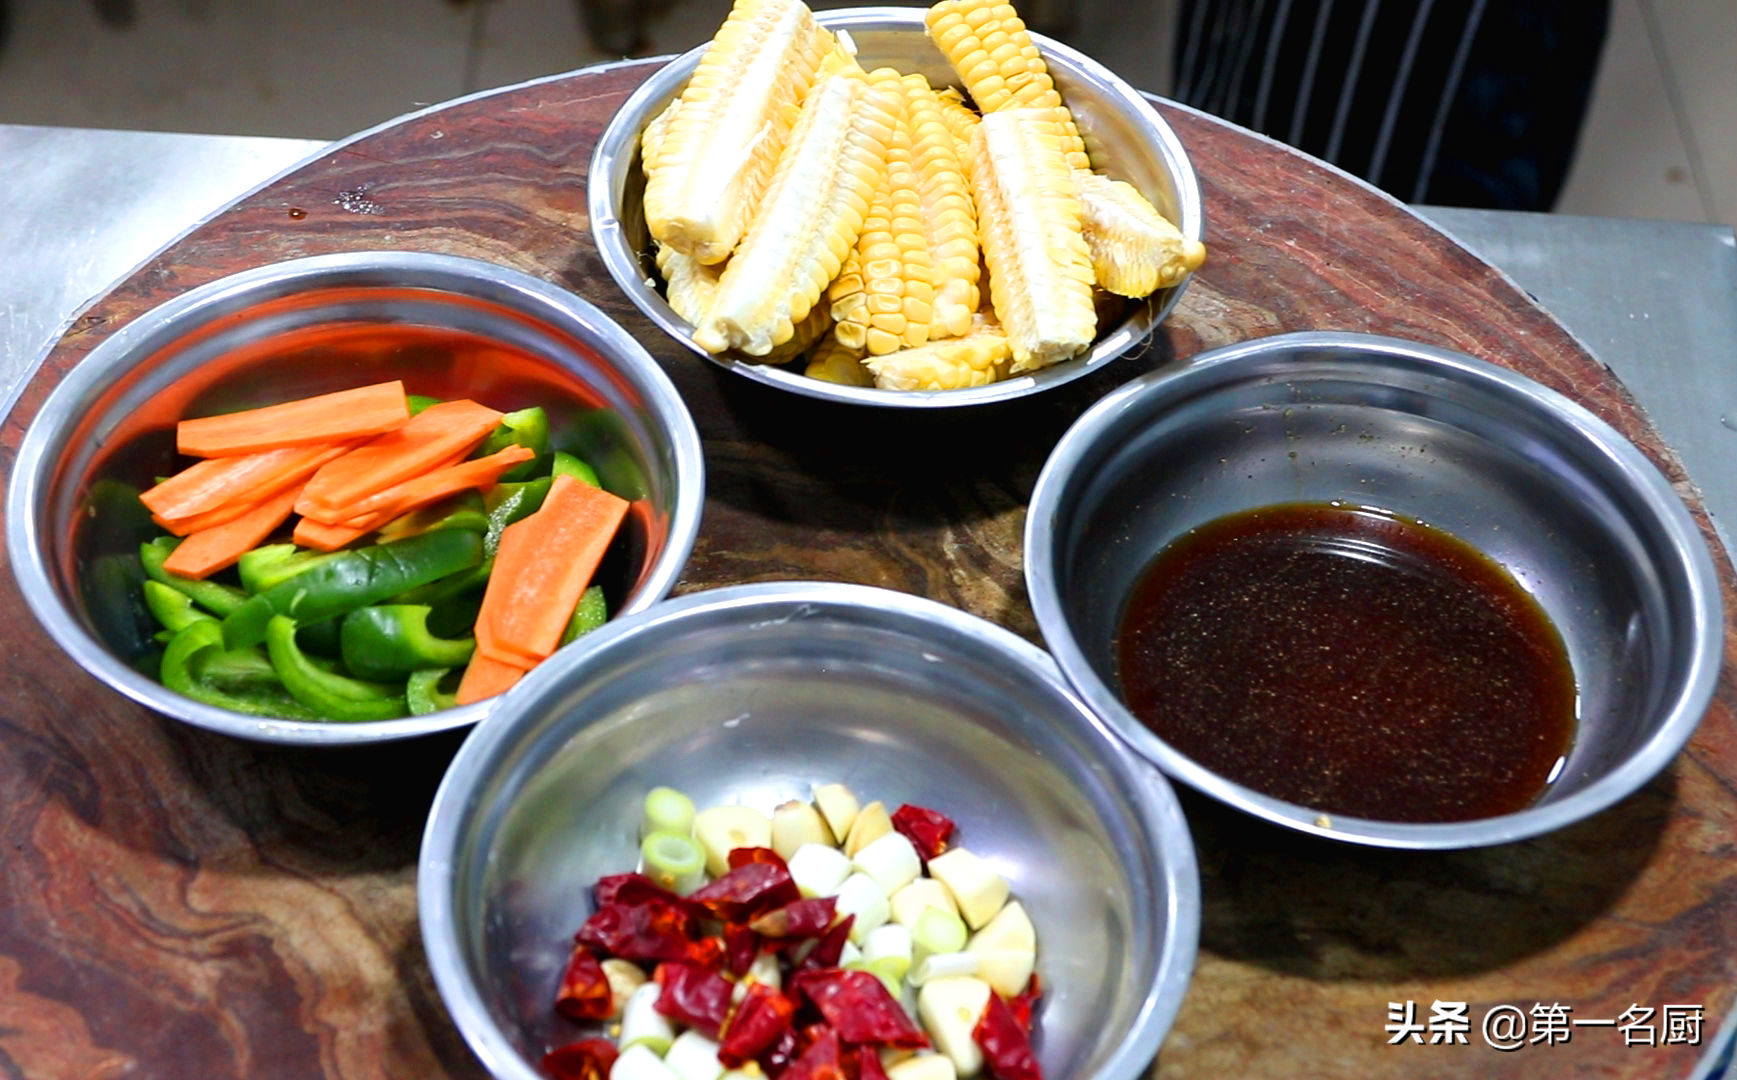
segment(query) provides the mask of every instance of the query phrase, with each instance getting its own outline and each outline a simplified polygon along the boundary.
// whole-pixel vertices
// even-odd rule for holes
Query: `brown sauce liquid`
[[[1574,737],[1576,689],[1560,635],[1536,601],[1500,566],[1450,534],[1384,512],[1318,503],[1270,506],[1221,518],[1192,531],[1160,552],[1130,597],[1120,630],[1118,672],[1127,706],[1154,732],[1199,764],[1256,791],[1324,812],[1396,822],[1453,822],[1519,811],[1539,797]]]

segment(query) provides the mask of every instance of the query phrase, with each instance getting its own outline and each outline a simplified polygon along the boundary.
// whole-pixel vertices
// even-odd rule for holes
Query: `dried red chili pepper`
[[[781,1075],[780,1080],[844,1080],[845,1076],[840,1059],[840,1035],[832,1030],[822,1030],[816,1034],[807,1048]]]
[[[714,972],[723,968],[727,959],[725,942],[720,938],[708,936],[692,943],[687,959],[690,962]]]
[[[765,862],[748,862],[729,871],[723,876],[691,894],[688,900],[706,907],[714,917],[729,922],[744,922],[763,912],[777,908],[801,899],[800,892],[781,860],[776,864]]]
[[[634,906],[645,904],[661,904],[678,909],[695,919],[711,918],[710,912],[704,907],[659,886],[648,877],[638,872],[608,876],[599,880],[594,889],[598,909],[617,905]]]
[[[746,847],[733,849],[727,854],[727,865],[732,870],[751,863],[766,863],[788,870],[787,862],[773,849],[761,847]]]
[[[937,812],[909,804],[903,804],[891,816],[891,822],[894,829],[909,840],[925,862],[947,851],[949,839],[955,827],[953,820]]]
[[[983,1051],[985,1063],[996,1080],[1042,1080],[1041,1069],[1032,1050],[1028,1036],[1012,1009],[998,995],[991,993],[985,1012],[973,1030],[973,1038]]]
[[[844,946],[848,942],[855,914],[845,917],[824,934],[797,967],[798,971],[812,971],[836,968],[840,961]]]
[[[693,959],[696,942],[694,921],[685,911],[659,902],[650,902],[631,906],[619,903],[601,908],[585,923],[576,936],[577,942],[606,954],[637,961],[672,961]]]
[[[596,903],[599,908],[610,906],[623,902],[621,896],[623,890],[638,887],[642,887],[660,892],[664,891],[644,875],[635,872],[606,876],[598,880],[593,889]],[[627,903],[638,903],[639,899],[629,899]]]
[[[1038,975],[1034,973],[1025,989],[1007,1004],[1022,1028],[1028,1033],[1034,1032],[1035,1012],[1042,996],[1042,986]]]
[[[733,985],[715,972],[690,962],[669,962],[658,965],[653,978],[663,990],[653,1007],[660,1013],[696,1029],[709,1038],[716,1039],[729,1014]]]
[[[614,1043],[604,1038],[589,1038],[556,1049],[545,1055],[542,1061],[543,1069],[556,1080],[606,1080],[618,1056],[618,1051]]]
[[[777,990],[763,984],[753,983],[729,1019],[717,1056],[727,1068],[736,1068],[772,1049],[784,1033],[792,1030],[797,1005]]]
[[[759,953],[761,935],[747,925],[732,924],[725,927],[723,936],[724,966],[731,974],[740,977],[746,973]]]
[[[858,1047],[855,1055],[857,1068],[857,1080],[889,1080],[877,1052],[873,1047]]]
[[[586,945],[576,945],[557,991],[555,1008],[558,1013],[576,1021],[608,1018],[613,1010],[613,996],[608,980],[596,955]]]
[[[778,1080],[781,1074],[801,1053],[800,1037],[794,1027],[786,1030],[756,1059],[762,1070],[772,1080]]]
[[[768,937],[799,939],[820,936],[830,927],[836,913],[837,898],[829,896],[797,901],[767,912],[754,919],[750,924],[753,930]]]
[[[792,978],[792,987],[811,1000],[841,1039],[848,1043],[883,1045],[907,1049],[920,1049],[930,1047],[929,1041],[877,976],[865,971],[800,971]]]

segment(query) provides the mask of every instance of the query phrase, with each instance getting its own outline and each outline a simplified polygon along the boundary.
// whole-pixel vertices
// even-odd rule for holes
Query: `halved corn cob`
[[[905,98],[901,75],[888,67],[869,74],[869,81],[892,107],[893,126],[886,149],[886,168],[853,252],[830,288],[831,312],[838,325],[836,333],[842,345],[880,355],[923,344],[928,338],[935,294],[929,244],[905,111]]]
[[[975,131],[971,186],[978,210],[980,238],[987,267],[994,310],[1006,331],[1013,357],[1010,374],[1035,369],[1069,358],[1090,347],[1096,330],[1090,256],[1082,234],[1081,208],[1072,170],[1067,166],[1062,148],[1064,136],[1054,109],[1008,109],[986,115]]]
[[[943,106],[924,76],[912,73],[901,80],[932,267],[933,318],[928,337],[962,336],[970,330],[971,318],[980,306],[980,262],[976,215],[957,142],[943,114]]]
[[[808,95],[767,191],[741,244],[724,271],[710,311],[695,330],[694,341],[713,354],[733,347],[761,357],[795,335],[796,324],[806,318],[854,245],[886,165],[886,148],[894,126],[891,107],[861,74],[845,72],[824,78]],[[667,145],[661,160],[668,162]]]
[[[710,304],[723,268],[721,264],[707,265],[660,242],[654,241],[656,248],[656,263],[666,283],[665,298],[678,316],[691,324],[698,324]],[[648,177],[655,171],[659,153],[671,119],[680,106],[680,98],[676,97],[645,129],[641,142],[642,167]]]
[[[1203,243],[1186,238],[1175,225],[1168,221],[1131,185],[1097,174],[1080,171],[1074,175],[1082,203],[1083,232],[1092,260],[1097,283],[1110,292],[1133,298],[1144,297],[1160,288],[1175,284],[1203,263],[1206,253]]]
[[[834,321],[827,304],[816,303],[805,318],[795,324],[793,335],[789,340],[775,346],[766,354],[765,363],[781,363],[795,358],[829,335],[834,326]]]
[[[658,244],[656,258],[657,265],[666,283],[666,300],[678,316],[692,325],[697,325],[704,317],[715,294],[724,267],[703,264],[691,256],[682,254],[663,244]]]
[[[983,115],[1011,108],[1053,107],[1063,109],[1064,148],[1070,167],[1090,169],[1089,158],[1074,122],[1048,72],[1046,63],[1011,4],[994,0],[940,0],[929,9],[925,19],[931,37],[951,63]]]
[[[641,137],[641,164],[644,175],[649,178],[656,169],[657,162],[656,157],[659,152],[671,122],[682,104],[679,96],[672,100],[647,126]]]
[[[823,56],[835,43],[800,0],[737,0],[680,97],[681,106],[670,121],[644,194],[644,212],[652,237],[707,264],[725,260],[741,239],[754,207],[758,206]]]
[[[985,385],[1007,377],[1012,358],[1009,342],[1001,327],[991,319],[978,315],[975,326],[967,335],[957,338],[931,342],[921,347],[867,359],[864,364],[874,377],[874,385],[882,389],[905,391],[921,390],[926,391],[952,390]]]
[[[961,161],[968,160],[971,151],[972,133],[980,118],[978,113],[965,103],[958,88],[948,86],[936,92],[942,119],[955,139],[957,151]]]
[[[808,377],[838,384],[865,387],[873,386],[875,380],[862,361],[863,353],[840,344],[835,334],[827,334],[815,347],[809,358],[805,373]]]

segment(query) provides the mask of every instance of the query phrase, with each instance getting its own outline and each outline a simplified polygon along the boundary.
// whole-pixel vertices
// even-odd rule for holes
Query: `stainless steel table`
[[[1679,451],[1728,549],[1737,535],[1737,238],[1728,227],[1421,207],[1420,212],[1504,271],[1556,316],[1629,386],[1668,443]],[[0,418],[45,353],[88,302],[156,251],[236,199],[321,150],[326,144],[299,140],[0,126],[0,160],[9,179],[0,192]],[[1725,1025],[1691,1080],[1719,1076],[1737,1032],[1737,1013]]]

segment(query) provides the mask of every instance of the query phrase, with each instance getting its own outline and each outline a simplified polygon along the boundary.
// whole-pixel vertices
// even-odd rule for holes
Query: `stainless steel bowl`
[[[929,600],[849,584],[784,583],[736,587],[686,596],[603,628],[588,652],[560,656],[532,673],[466,741],[437,792],[423,844],[417,885],[424,944],[440,993],[470,1046],[496,1078],[536,1080],[541,1054],[582,1034],[553,1013],[552,1003],[575,931],[591,913],[590,884],[637,865],[640,804],[650,787],[671,784],[702,805],[740,802],[767,810],[828,780],[846,782],[864,798],[929,805],[957,819],[965,845],[994,862],[1029,910],[1039,935],[1039,970],[1046,988],[1039,1049],[1047,1075],[1075,1080],[1132,1080],[1148,1066],[1179,1006],[1193,965],[1199,917],[1197,868],[1185,821],[1164,779],[1124,750],[1071,693],[1043,652],[989,623]]]
[[[673,312],[655,285],[654,249],[641,212],[644,181],[639,159],[639,138],[645,126],[685,87],[704,51],[703,45],[676,58],[645,82],[617,112],[595,147],[589,171],[589,214],[596,246],[616,283],[646,316],[683,345],[728,369],[767,384],[812,397],[888,407],[923,408],[964,406],[1018,398],[1074,380],[1114,360],[1143,341],[1179,300],[1188,280],[1133,304],[1124,321],[1101,336],[1085,356],[1038,372],[977,388],[942,392],[901,392],[835,385],[734,353],[712,356],[692,342],[690,325]],[[1198,182],[1179,139],[1140,92],[1083,53],[1034,33],[1056,84],[1073,113],[1094,163],[1103,171],[1136,187],[1190,239],[1204,239],[1205,222]],[[817,13],[818,20],[833,31],[848,30],[859,48],[858,61],[866,71],[888,65],[906,74],[921,73],[936,87],[960,85],[948,62],[927,36],[921,8],[868,7]]]
[[[1572,401],[1517,374],[1452,352],[1400,340],[1336,333],[1280,335],[1212,351],[1181,368],[1137,379],[1102,399],[1070,428],[1045,465],[1030,504],[1025,541],[1027,585],[1042,634],[1072,685],[1130,745],[1173,777],[1239,809],[1299,831],[1370,845],[1413,849],[1475,847],[1530,837],[1595,814],[1638,789],[1681,750],[1708,707],[1720,666],[1722,620],[1715,568],[1702,537],[1666,479],[1622,436]],[[1270,503],[1332,500],[1381,507],[1450,531],[1503,565],[1540,602],[1564,639],[1578,685],[1578,732],[1560,775],[1534,805],[1518,813],[1457,824],[1402,824],[1330,816],[1266,796],[1217,775],[1173,749],[1130,715],[1116,691],[1114,644],[1127,596],[1156,553],[1190,528],[1229,513]]]
[[[481,399],[515,408],[544,403],[556,428],[595,464],[608,488],[634,500],[624,543],[602,573],[613,606],[627,615],[666,596],[693,547],[705,485],[699,438],[674,386],[644,349],[583,299],[522,273],[466,258],[414,253],[355,253],[294,260],[233,275],[189,292],[137,318],[98,346],[53,392],[30,427],[15,463],[6,505],[8,553],[24,597],[49,634],[88,672],[145,706],[200,727],[265,742],[347,744],[402,738],[474,723],[490,708],[485,702],[424,716],[364,724],[327,724],[260,719],[205,705],[173,693],[137,669],[152,655],[151,626],[136,596],[138,542],[160,533],[136,501],[136,492],[173,467],[174,424],[184,416],[245,408],[400,377],[412,393]],[[465,335],[453,348],[384,349],[364,340],[374,326],[432,327]],[[496,342],[535,358],[523,362]]]

